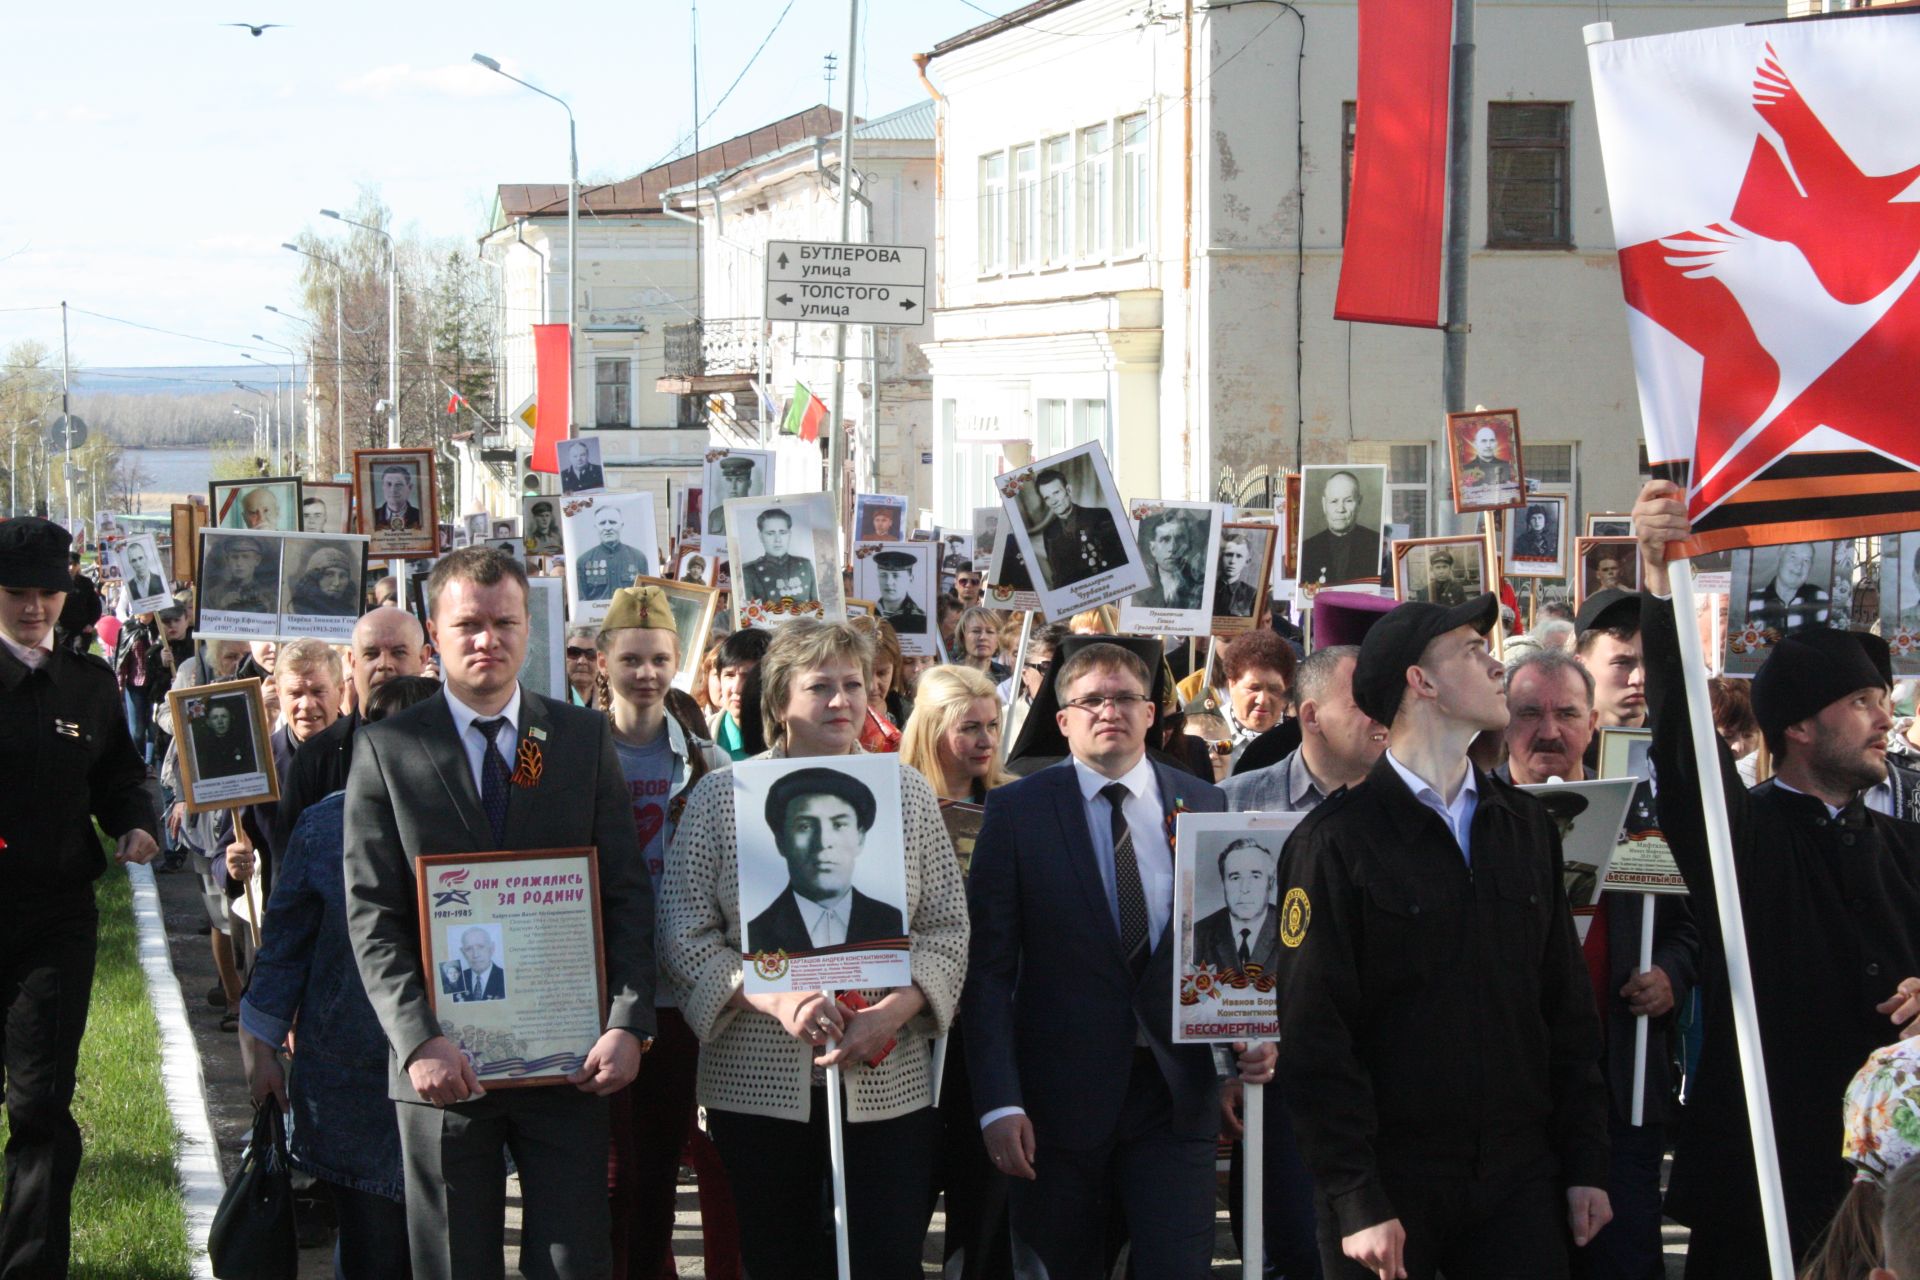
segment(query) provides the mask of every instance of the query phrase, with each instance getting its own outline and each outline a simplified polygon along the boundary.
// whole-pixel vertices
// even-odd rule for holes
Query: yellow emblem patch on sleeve
[[[1298,948],[1304,940],[1310,923],[1311,905],[1306,891],[1298,886],[1287,891],[1282,905],[1279,937],[1283,945],[1289,948]]]

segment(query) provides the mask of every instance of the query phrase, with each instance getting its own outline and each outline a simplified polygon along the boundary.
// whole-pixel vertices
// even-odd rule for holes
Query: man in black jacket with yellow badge
[[[1280,1081],[1318,1192],[1322,1262],[1328,1278],[1550,1280],[1568,1275],[1567,1238],[1582,1246],[1610,1219],[1606,1098],[1598,1069],[1599,1025],[1564,891],[1558,830],[1540,802],[1471,765],[1466,749],[1478,734],[1507,724],[1502,664],[1490,654],[1486,636],[1498,613],[1494,595],[1459,605],[1401,604],[1367,632],[1352,678],[1357,706],[1391,731],[1388,750],[1363,782],[1326,800],[1296,830],[1283,851],[1280,885]]]
[[[70,1112],[80,1043],[88,1012],[98,930],[93,883],[107,867],[93,819],[117,840],[116,860],[146,863],[155,855],[157,824],[142,759],[132,745],[112,672],[103,660],[53,645],[53,633],[73,580],[68,572],[69,533],[49,521],[28,516],[0,523],[0,779],[0,980],[0,1050],[10,1127],[0,1219],[0,1276],[65,1276],[70,1252],[70,1201],[81,1158],[81,1134]]]

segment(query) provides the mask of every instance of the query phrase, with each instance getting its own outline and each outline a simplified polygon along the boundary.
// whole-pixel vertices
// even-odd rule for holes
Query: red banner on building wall
[[[1444,323],[1440,315],[1449,117],[1452,0],[1360,0],[1356,140],[1343,257],[1334,318],[1348,321],[1438,328]]]
[[[538,324],[533,326],[536,362],[536,418],[535,441],[530,463],[532,471],[558,474],[557,445],[570,435],[570,413],[569,392],[570,330],[568,324]]]

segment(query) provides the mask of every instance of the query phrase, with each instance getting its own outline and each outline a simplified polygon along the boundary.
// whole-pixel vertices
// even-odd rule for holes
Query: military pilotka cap
[[[891,570],[904,570],[913,568],[917,562],[917,558],[911,553],[899,551],[883,551],[874,556],[875,565],[880,569]]]
[[[601,633],[638,628],[678,631],[666,593],[659,587],[648,585],[621,588],[616,591],[600,628]]]
[[[1603,630],[1623,626],[1639,627],[1640,598],[1638,593],[1618,588],[1608,588],[1589,595],[1581,606],[1575,622],[1576,634],[1584,634],[1591,630]]]
[[[1788,634],[1775,647],[1752,680],[1752,700],[1757,722],[1768,737],[1775,738],[1791,725],[1810,718],[1838,700],[1868,688],[1888,688],[1890,670],[1877,661],[1872,640],[1884,651],[1885,642],[1875,637],[1823,627],[1810,627]]]
[[[753,459],[737,457],[728,457],[720,461],[719,467],[722,472],[728,474],[737,474],[749,471],[754,467]]]
[[[1484,635],[1491,629],[1498,614],[1498,599],[1486,592],[1473,600],[1451,608],[1423,602],[1407,602],[1394,607],[1369,629],[1362,643],[1353,676],[1353,699],[1359,708],[1382,726],[1390,726],[1399,709],[1406,686],[1405,671],[1417,664],[1431,640],[1465,625]]]
[[[46,519],[28,516],[0,522],[0,589],[37,589],[67,592],[72,589],[73,579],[69,564],[70,534],[62,527]]]

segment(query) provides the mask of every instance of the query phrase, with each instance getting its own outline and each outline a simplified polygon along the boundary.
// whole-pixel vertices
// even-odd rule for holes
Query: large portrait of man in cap
[[[773,468],[772,451],[721,449],[711,449],[705,455],[702,485],[707,524],[706,531],[709,535],[725,535],[724,505],[729,500],[766,496],[770,491]]]
[[[856,756],[747,762],[734,768],[735,816],[738,837],[743,951],[748,958],[877,952],[879,959],[907,949],[905,874],[897,763],[878,756]],[[764,960],[747,965],[764,973],[773,966]]]
[[[935,545],[922,542],[858,542],[852,552],[853,592],[855,598],[873,602],[875,615],[892,625],[904,656],[937,656],[937,638],[929,621],[933,613]]]
[[[204,635],[208,629],[206,613],[278,616],[283,540],[277,536],[261,536],[207,528],[203,531],[198,598],[202,618],[195,628]]]

